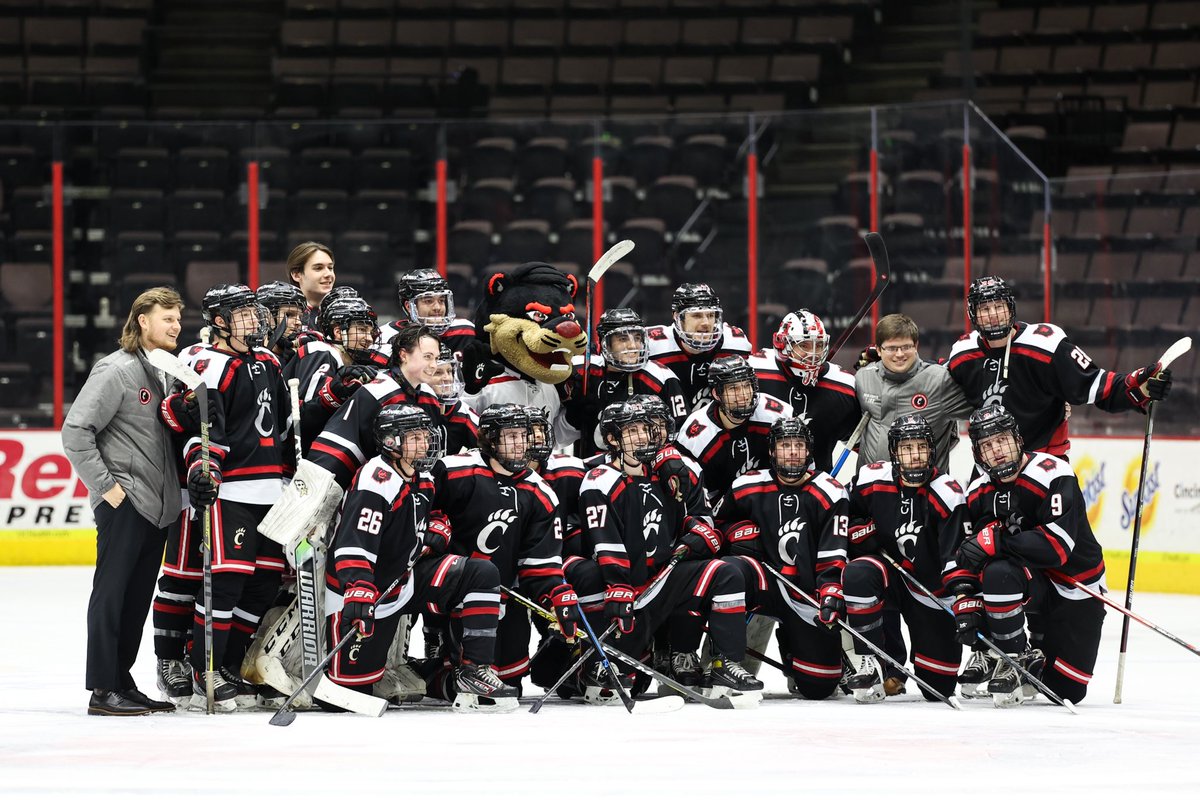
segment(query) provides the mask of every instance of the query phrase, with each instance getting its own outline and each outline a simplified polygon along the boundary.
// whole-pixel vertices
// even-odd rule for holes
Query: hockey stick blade
[[[1191,337],[1185,336],[1178,340],[1166,350],[1159,360],[1159,366],[1160,370],[1165,370],[1179,357],[1188,352],[1191,348],[1192,342]]]
[[[857,328],[859,324],[890,283],[890,262],[882,235],[876,232],[870,232],[865,235],[864,239],[875,268],[875,285],[849,325],[841,332],[830,349],[826,359],[831,361]]]
[[[182,362],[178,357],[161,348],[149,351],[147,357],[151,364],[165,373],[179,380],[189,389],[194,390],[202,384],[202,378],[192,368]]]
[[[354,713],[369,716],[377,717],[381,716],[387,711],[388,701],[384,698],[369,695],[335,684],[323,674],[318,680],[313,693],[314,698]]]
[[[630,240],[621,240],[616,243],[603,254],[595,263],[587,274],[587,280],[594,284],[600,280],[609,268],[629,254],[634,248],[634,243]]]

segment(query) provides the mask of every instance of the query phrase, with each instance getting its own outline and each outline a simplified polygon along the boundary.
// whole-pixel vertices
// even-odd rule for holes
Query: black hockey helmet
[[[999,276],[985,276],[973,280],[969,289],[967,300],[969,320],[985,340],[999,340],[1007,336],[1016,320],[1015,295],[1012,288]],[[978,306],[991,301],[1001,301],[1007,305],[1009,313],[1008,322],[1003,325],[983,325],[978,318]]]
[[[739,422],[744,422],[752,416],[756,407],[758,398],[758,380],[755,371],[743,357],[736,355],[731,355],[715,359],[708,368],[708,379],[713,395],[723,412],[732,419]],[[749,382],[752,392],[748,401],[736,405],[726,402],[722,395],[726,388],[741,382]]]
[[[294,306],[303,311],[307,305],[305,297],[298,287],[293,284],[281,281],[276,281],[260,286],[255,292],[258,302],[264,306],[274,314],[283,306]]]
[[[210,327],[225,336],[236,336],[252,348],[262,346],[270,331],[267,309],[259,303],[254,291],[241,284],[218,284],[207,291],[202,300],[202,317]],[[240,323],[236,331],[232,329],[234,311],[244,308],[252,308],[256,310],[252,324]],[[220,316],[223,326],[217,324],[215,319]]]
[[[995,480],[1004,480],[1017,474],[1022,466],[1024,442],[1015,419],[1002,405],[988,405],[980,408],[973,412],[968,421],[968,430],[975,462]],[[1013,452],[1008,460],[996,466],[989,465],[984,459],[981,446],[984,441],[994,436],[1011,432],[1014,442]]]
[[[599,419],[599,424],[602,440],[611,452],[630,457],[644,465],[650,464],[663,444],[658,435],[659,428],[644,404],[631,399],[611,404],[602,410]],[[639,423],[644,424],[647,432],[646,442],[635,444],[630,452],[624,449],[624,433],[627,427]]]
[[[397,293],[400,304],[411,321],[428,326],[438,335],[444,333],[455,320],[454,298],[448,282],[435,269],[423,268],[410,271],[399,278],[397,285]],[[419,315],[416,305],[417,299],[440,297],[444,300],[444,313],[440,315]]]
[[[811,469],[814,461],[814,440],[812,432],[804,421],[799,418],[779,418],[771,426],[768,437],[769,448],[773,467],[777,474],[790,478],[797,478],[802,476]],[[777,446],[780,441],[796,438],[804,440],[806,447],[806,461],[803,465],[781,463],[777,455]]]
[[[355,296],[338,299],[328,304],[322,303],[323,308],[319,321],[323,333],[327,340],[341,345],[354,362],[360,364],[369,364],[373,362],[371,345],[378,341],[379,331],[376,312],[372,308],[363,298]],[[348,327],[357,323],[368,325],[371,330],[371,343],[366,347],[352,347]],[[341,328],[341,337],[337,336],[335,332],[337,328]]]
[[[904,482],[915,485],[922,485],[929,481],[932,475],[936,458],[936,445],[933,430],[928,421],[920,414],[913,413],[900,416],[893,422],[888,431],[888,446],[891,462],[896,473]],[[924,441],[928,447],[926,462],[922,465],[905,467],[902,463],[899,452],[900,443],[912,440]]]
[[[531,438],[528,453],[530,460],[535,461],[540,465],[544,465],[550,456],[555,446],[555,440],[552,423],[546,409],[535,406],[525,407],[530,419],[531,431]]]
[[[394,461],[402,458],[408,461],[418,470],[429,470],[435,461],[443,455],[442,432],[427,412],[418,406],[406,404],[392,404],[382,407],[375,418],[374,427],[375,442],[380,452]],[[427,449],[423,454],[410,453],[403,452],[408,432],[422,430],[428,432]]]
[[[720,342],[722,334],[723,314],[720,298],[707,283],[683,284],[676,289],[672,296],[671,306],[673,318],[673,325],[677,338],[691,348],[702,352],[712,350]],[[709,310],[715,314],[715,320],[711,330],[689,332],[684,329],[684,315],[688,312],[704,312]]]
[[[327,308],[335,301],[348,298],[359,297],[358,291],[354,287],[342,285],[333,287],[322,299],[318,305],[317,310],[317,319],[319,321]]]
[[[633,372],[643,368],[649,359],[649,351],[646,340],[646,333],[643,320],[637,312],[628,308],[613,308],[605,311],[601,316],[596,328],[606,366],[618,371]],[[626,363],[610,348],[609,337],[618,333],[636,334],[640,342],[636,360],[632,363]]]
[[[675,420],[663,399],[657,395],[639,394],[631,396],[631,400],[641,403],[653,421],[660,425],[663,432],[664,443],[673,441],[677,431]]]
[[[481,413],[478,434],[479,449],[485,458],[493,459],[507,471],[515,473],[526,469],[530,460],[529,447],[534,437],[531,418],[526,407],[512,403],[502,403],[490,406]],[[526,448],[519,454],[502,454],[503,432],[507,430],[520,430],[525,432]]]

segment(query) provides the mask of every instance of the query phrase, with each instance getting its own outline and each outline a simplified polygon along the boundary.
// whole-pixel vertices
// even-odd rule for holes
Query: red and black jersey
[[[970,519],[976,530],[993,521],[1001,521],[1008,530],[999,534],[998,556],[1014,559],[1030,568],[1042,569],[1061,596],[1071,599],[1088,599],[1088,594],[1068,584],[1064,576],[1072,578],[1096,592],[1102,591],[1105,568],[1102,549],[1093,534],[1086,512],[1086,504],[1073,471],[1066,461],[1045,453],[1027,452],[1028,459],[1012,483],[996,483],[985,474],[971,483],[967,495]]]
[[[815,384],[806,384],[794,367],[781,363],[773,351],[756,354],[748,360],[757,375],[760,391],[790,405],[796,417],[802,419],[814,436],[814,458],[817,469],[828,472],[832,470],[834,448],[838,441],[847,441],[857,425],[861,416],[853,374],[828,361],[818,370]]]
[[[1069,436],[1065,405],[1092,404],[1107,412],[1122,412],[1138,407],[1129,399],[1124,386],[1126,375],[1098,368],[1081,348],[1072,344],[1060,327],[1046,323],[1036,324],[1018,323],[1010,347],[1007,379],[1003,378],[1004,347],[991,349],[977,332],[964,336],[953,346],[947,366],[953,379],[961,385],[968,401],[976,407],[1001,403],[1016,419],[1027,449],[1065,456],[1069,451]]]
[[[668,369],[677,377],[689,410],[695,409],[702,400],[711,397],[707,371],[713,360],[724,356],[737,355],[747,358],[751,355],[752,347],[742,330],[723,322],[721,341],[712,350],[692,354],[683,349],[671,325],[649,326],[646,331],[650,360]]]
[[[218,499],[256,505],[271,505],[281,495],[285,461],[293,462],[293,447],[288,439],[290,401],[275,354],[260,348],[242,355],[211,346],[194,346],[185,351],[183,360],[199,374],[208,390],[210,423],[209,427],[210,453],[223,474]],[[201,456],[201,444],[199,434],[187,438],[184,458],[189,465]]]
[[[737,477],[753,470],[766,468],[770,463],[768,435],[772,424],[778,419],[792,416],[791,406],[773,397],[760,393],[753,413],[749,420],[731,429],[724,428],[719,417],[719,406],[715,403],[708,403],[696,409],[687,417],[676,438],[676,447],[699,463],[710,501],[720,497],[732,484]]]
[[[385,458],[377,456],[368,461],[357,473],[343,501],[333,540],[328,545],[326,584],[328,593],[336,597],[339,607],[345,586],[358,581],[369,581],[382,592],[397,578],[406,576],[412,562],[423,545],[434,489],[431,474],[423,472],[406,481]],[[381,602],[375,616],[383,617],[406,602],[413,589],[403,581]]]
[[[587,469],[582,460],[574,456],[559,454],[552,454],[539,474],[553,490],[559,501],[557,512],[560,519],[563,533],[563,556],[581,555],[581,524],[579,516],[579,506],[580,488]]]
[[[474,324],[469,320],[457,317],[450,325],[438,338],[440,343],[447,345],[451,352],[458,353],[468,352],[473,347],[476,340]],[[392,352],[392,340],[401,328],[411,325],[411,321],[406,318],[402,318],[380,326],[380,335],[373,349],[382,357],[384,364],[388,363]]]
[[[307,456],[310,461],[334,474],[339,485],[346,488],[354,474],[365,461],[377,454],[374,433],[374,422],[379,410],[386,405],[403,403],[417,405],[426,410],[438,426],[442,424],[440,399],[426,383],[413,388],[397,369],[378,374],[375,380],[359,388],[329,420],[324,429],[315,439]]]
[[[294,378],[299,381],[299,392],[301,400],[303,453],[307,453],[312,442],[324,428],[330,416],[340,407],[341,403],[329,388],[330,380],[336,380],[338,370],[345,362],[339,349],[322,341],[311,340],[300,345],[296,351],[296,355],[283,370],[284,381]]]
[[[717,504],[715,511],[718,526],[727,533],[747,523],[757,526],[760,558],[787,576],[803,590],[811,594],[827,583],[841,583],[841,574],[847,559],[848,501],[845,488],[825,472],[810,472],[806,481],[796,486],[785,485],[777,480],[773,470],[754,470],[738,478]],[[745,545],[750,537],[743,536],[740,540]]]
[[[852,526],[871,520],[877,526],[875,535],[883,550],[900,562],[911,565],[910,570],[921,584],[940,594],[945,588],[960,579],[971,580],[971,574],[957,567],[955,553],[970,530],[966,501],[961,485],[947,475],[936,472],[929,482],[919,487],[904,486],[895,476],[891,462],[877,462],[860,467],[849,497],[849,513]],[[918,601],[925,596],[913,587],[909,590]],[[856,556],[852,546],[850,556]]]
[[[479,418],[477,413],[462,401],[458,400],[451,404],[442,406],[443,426],[443,439],[446,455],[456,455],[463,451],[478,447],[478,434]]]
[[[435,489],[434,506],[449,517],[452,533],[449,552],[492,561],[500,572],[502,584],[512,587],[518,586],[529,596],[540,599],[563,580],[561,548],[562,537],[561,522],[557,514],[558,499],[553,489],[535,473],[527,470],[511,476],[496,474],[477,449],[464,454],[444,457],[435,464],[432,473]]]
[[[637,394],[655,395],[662,399],[678,428],[687,416],[689,407],[678,379],[672,371],[652,361],[635,372],[608,371],[601,355],[593,356],[587,381],[588,397],[596,399],[593,405],[597,413],[609,405],[626,400]],[[580,430],[580,455],[585,458],[604,449],[597,442],[597,417],[583,421]],[[583,357],[576,357],[575,373],[572,378],[578,386],[582,386]]]

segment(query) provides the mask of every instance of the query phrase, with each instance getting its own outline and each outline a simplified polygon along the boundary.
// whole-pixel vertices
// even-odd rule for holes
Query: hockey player
[[[689,409],[694,410],[699,403],[708,396],[708,382],[707,377],[709,366],[715,359],[731,355],[750,356],[752,347],[742,330],[724,323],[720,299],[708,284],[682,284],[674,291],[671,304],[673,321],[672,326],[660,325],[647,328],[647,336],[650,359],[673,372],[678,379]]]
[[[320,302],[333,288],[336,280],[333,254],[329,246],[313,241],[306,241],[295,246],[286,260],[286,265],[289,281],[302,292],[307,303],[303,316],[304,327],[314,328],[317,326],[317,313]]]
[[[846,614],[842,593],[842,572],[846,562],[848,497],[842,485],[815,468],[812,458],[813,436],[802,420],[782,417],[771,424],[769,436],[769,468],[753,470],[737,478],[716,507],[715,514],[728,544],[729,562],[737,565],[746,585],[747,610],[779,620],[778,641],[783,662],[789,669],[789,690],[808,699],[825,699],[835,692],[842,672],[840,635],[830,628]],[[820,603],[819,610],[797,596],[762,567],[763,562],[771,565]]]
[[[749,363],[741,356],[724,356],[713,361],[707,373],[713,402],[697,407],[686,419],[676,440],[677,448],[700,464],[710,501],[717,499],[730,487],[736,478],[752,470],[765,468],[769,457],[767,435],[773,423],[780,418],[793,416],[793,409],[786,403],[759,393],[757,378]]]
[[[721,536],[707,521],[686,514],[686,509],[671,498],[649,466],[662,447],[655,424],[640,403],[627,401],[607,407],[601,414],[601,431],[611,453],[607,461],[589,471],[581,486],[580,503],[586,540],[593,548],[568,566],[568,579],[578,588],[585,611],[597,615],[592,628],[600,631],[604,617],[617,623],[620,636],[613,642],[625,652],[640,656],[655,630],[672,615],[688,614],[706,617],[715,647],[710,675],[711,687],[720,691],[759,692],[764,685],[739,664],[745,655],[745,601],[741,572],[726,559],[720,559]],[[583,669],[580,685],[586,701],[602,702],[611,697],[606,688],[610,679],[597,659]],[[652,582],[681,547],[689,554],[634,612],[639,594]]]
[[[271,314],[272,333],[267,343],[268,347],[280,361],[281,367],[285,368],[295,355],[297,338],[301,330],[303,314],[307,307],[303,293],[293,284],[276,281],[259,287],[256,291],[256,298]]]
[[[592,360],[586,382],[587,392],[583,395],[583,357],[576,357],[576,372],[572,379],[572,399],[564,403],[568,421],[580,430],[579,454],[585,458],[608,451],[599,438],[598,417],[601,410],[611,404],[643,393],[661,397],[670,410],[677,428],[687,415],[688,409],[678,378],[669,369],[649,360],[646,329],[640,316],[630,308],[606,309],[596,327],[601,356]]]
[[[382,408],[374,421],[374,438],[379,453],[359,470],[346,496],[335,535],[329,547],[326,609],[330,646],[355,628],[359,636],[333,658],[327,672],[329,679],[367,694],[383,675],[389,649],[401,615],[428,608],[440,609],[449,619],[456,648],[453,676],[453,709],[460,711],[513,711],[517,708],[516,692],[499,680],[492,666],[500,604],[500,573],[492,561],[445,553],[451,534],[442,518],[430,516],[434,484],[428,470],[440,454],[440,432],[429,414],[414,405],[393,405]],[[382,598],[378,593],[399,577],[402,583]]]
[[[515,587],[554,611],[564,633],[571,637],[580,618],[574,589],[564,582],[561,553],[561,522],[556,512],[558,500],[553,490],[529,467],[529,449],[534,436],[530,414],[523,407],[507,404],[490,406],[480,417],[478,449],[439,460],[433,468],[434,506],[448,517],[451,529],[449,553],[492,562],[499,571],[502,585]],[[503,681],[517,688],[529,667],[530,620],[527,610],[514,603],[507,603],[501,612],[496,649],[496,672]]]
[[[897,607],[908,627],[915,673],[944,695],[954,694],[961,657],[961,645],[956,641],[953,619],[913,586],[877,553],[885,552],[931,591],[953,594],[961,585],[970,586],[970,575],[955,564],[954,553],[970,529],[965,498],[959,483],[936,470],[935,438],[931,426],[919,413],[900,416],[889,429],[889,461],[864,465],[859,471],[849,499],[849,561],[842,575],[849,624],[875,645],[884,648],[883,611],[885,604]],[[885,669],[876,654],[856,639],[854,673],[846,681],[858,702],[875,702],[885,698]],[[926,699],[937,700],[923,689]]]
[[[478,415],[461,399],[464,386],[459,358],[444,341],[439,344],[439,353],[433,373],[428,382],[441,401],[441,411],[445,427],[444,436],[446,454],[454,455],[476,446],[479,420]]]
[[[836,442],[848,440],[860,418],[854,375],[827,361],[830,339],[820,318],[805,308],[784,317],[772,340],[774,353],[765,350],[749,358],[749,363],[756,372],[760,389],[764,393],[790,405],[797,417],[805,421],[814,437],[814,461],[818,471],[831,472],[833,464],[833,453]]]
[[[1072,579],[1098,593],[1105,591],[1103,554],[1087,519],[1085,502],[1075,476],[1066,461],[1052,455],[1024,450],[1017,421],[1003,406],[991,405],[977,410],[970,418],[969,431],[976,463],[984,473],[971,484],[967,494],[970,517],[975,533],[967,537],[956,554],[957,566],[978,576],[982,591],[982,609],[977,597],[965,594],[954,603],[959,641],[971,642],[979,630],[1064,699],[1077,703],[1083,699],[1096,661],[1104,613],[1103,605],[1067,581]],[[991,671],[969,663],[959,682],[984,685],[998,707],[1016,706],[1037,693],[1007,662],[987,657],[995,666]]]
[[[1156,363],[1123,375],[1098,368],[1081,348],[1072,344],[1060,327],[1047,323],[1031,324],[1017,321],[1014,293],[1001,277],[989,276],[973,280],[968,295],[968,314],[975,331],[959,340],[952,348],[948,365],[952,377],[961,385],[972,406],[1003,405],[1015,419],[1028,449],[1066,458],[1070,450],[1066,405],[1093,404],[1106,412],[1145,411],[1150,401],[1164,400],[1172,385],[1170,369],[1161,370]]]

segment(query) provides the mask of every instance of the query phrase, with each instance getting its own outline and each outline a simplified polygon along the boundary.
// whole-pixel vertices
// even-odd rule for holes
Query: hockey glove
[[[1132,403],[1139,408],[1145,409],[1151,401],[1161,401],[1169,394],[1172,384],[1172,375],[1169,369],[1159,371],[1158,362],[1130,373],[1125,380],[1126,393]]]
[[[820,603],[819,618],[822,623],[831,627],[846,613],[846,608],[841,584],[829,583],[821,587],[819,593]]]
[[[344,637],[352,630],[357,630],[359,639],[367,639],[372,636],[374,627],[374,605],[378,597],[378,591],[374,584],[368,581],[362,580],[349,584],[346,588],[343,599],[344,603],[339,624],[339,638]]]
[[[993,521],[982,528],[972,537],[966,539],[960,547],[956,555],[957,565],[974,573],[978,573],[988,561],[996,557],[999,550],[1001,536],[1005,529],[1004,524],[998,521]]]
[[[193,508],[202,509],[213,505],[217,498],[222,478],[219,466],[213,461],[209,460],[207,474],[203,471],[204,459],[198,458],[189,466],[187,480],[187,489],[190,503]]]
[[[448,519],[445,514],[439,511],[435,511],[430,513],[423,537],[423,543],[428,549],[431,555],[439,556],[445,553],[449,545],[452,531]]]
[[[694,485],[696,477],[682,457],[675,445],[667,445],[656,454],[651,466],[653,471],[669,496],[678,503],[683,503],[688,496]]]
[[[634,608],[634,593],[630,585],[616,584],[607,587],[605,594],[605,614],[608,619],[617,621],[619,632],[623,634],[631,634],[635,626]]]
[[[325,407],[329,409],[337,409],[352,396],[359,387],[358,383],[344,384],[335,377],[327,377],[318,390],[318,396]]]
[[[550,589],[549,595],[558,626],[564,638],[570,643],[579,634],[579,624],[581,620],[581,610],[578,603],[577,593],[571,585],[563,583]]]
[[[338,381],[345,386],[352,387],[352,391],[360,386],[373,381],[378,373],[378,369],[372,366],[351,364],[339,367],[337,374]]]
[[[730,555],[746,556],[761,560],[763,553],[759,527],[751,522],[740,522],[726,530],[726,539],[729,544],[729,551]]]
[[[679,544],[688,548],[690,559],[706,559],[718,557],[722,546],[722,538],[719,531],[698,517],[688,517],[685,522],[689,530],[680,537]]]
[[[173,392],[165,397],[160,406],[160,416],[164,423],[176,433],[194,434],[200,432],[200,422],[199,405],[194,391],[187,389]],[[210,417],[213,412],[210,408]]]
[[[952,606],[955,616],[955,640],[965,646],[970,646],[975,644],[977,640],[977,632],[982,632],[984,625],[984,615],[983,602],[976,596],[963,596],[956,600]]]
[[[867,555],[879,552],[880,542],[876,535],[876,526],[873,520],[860,525],[850,526],[848,533],[849,544],[852,556]]]
[[[870,345],[863,349],[854,365],[855,371],[861,370],[870,364],[881,360],[878,350],[875,345]]]

